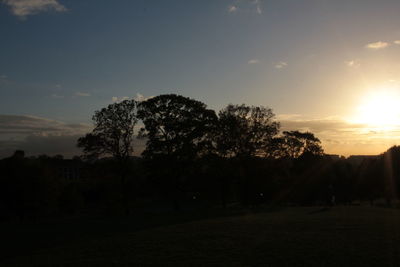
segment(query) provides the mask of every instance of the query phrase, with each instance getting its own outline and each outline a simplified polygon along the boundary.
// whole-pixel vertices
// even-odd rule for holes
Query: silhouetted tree
[[[196,100],[173,94],[161,95],[140,103],[138,114],[139,118],[143,120],[144,126],[141,130],[141,136],[147,138],[146,148],[142,154],[146,157],[168,156],[177,159],[191,159],[203,154],[212,149],[210,135],[214,131],[216,119],[216,115],[214,111],[206,108],[205,104]]]
[[[133,151],[133,141],[134,127],[138,121],[136,112],[137,104],[136,100],[126,100],[122,102],[111,104],[107,107],[95,112],[94,116],[92,118],[94,125],[93,131],[78,139],[78,147],[82,148],[86,156],[97,158],[102,155],[111,155],[118,160],[127,160]]]
[[[308,132],[290,131],[284,131],[282,136],[275,139],[273,143],[275,144],[274,151],[275,155],[279,157],[297,158],[304,154],[319,155],[323,155],[323,151],[320,140],[316,137],[315,137],[313,133]]]
[[[134,100],[126,100],[119,103],[110,104],[109,106],[98,111],[96,111],[92,119],[94,123],[94,127],[93,131],[78,139],[78,147],[82,148],[86,156],[90,158],[97,158],[102,155],[111,155],[116,159],[119,164],[118,171],[120,173],[121,181],[122,200],[125,207],[125,212],[129,213],[128,203],[127,202],[128,194],[126,186],[126,176],[129,159],[133,151],[134,127],[138,121],[137,114],[137,102]]]
[[[280,126],[278,122],[274,120],[275,116],[271,109],[261,106],[256,106],[236,105],[230,104],[219,112],[219,133],[217,137],[217,146],[220,154],[227,157],[236,157],[245,158],[264,154],[269,150],[271,141],[278,132]]]
[[[154,163],[158,162],[158,166],[165,166],[165,174],[162,181],[158,184],[162,185],[172,199],[175,209],[179,209],[179,196],[182,192],[182,187],[185,179],[184,174],[187,162],[212,151],[212,142],[211,135],[214,130],[217,118],[215,112],[206,108],[205,104],[196,100],[173,94],[167,94],[152,98],[140,103],[139,108],[138,115],[144,124],[140,135],[147,138],[146,148],[142,155],[147,158],[152,159]],[[167,186],[164,180],[168,181]]]
[[[251,159],[257,156],[264,156],[270,152],[271,142],[278,132],[280,124],[274,120],[275,116],[271,109],[261,106],[256,106],[236,105],[230,104],[219,112],[218,131],[215,139],[217,144],[217,150],[221,156],[225,157],[232,158],[236,161],[237,172],[236,176],[239,181],[239,190],[243,204],[247,205],[254,201],[254,186],[256,177],[251,175],[253,166]]]

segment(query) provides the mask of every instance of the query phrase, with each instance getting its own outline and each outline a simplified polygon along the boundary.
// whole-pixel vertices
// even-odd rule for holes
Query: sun
[[[357,107],[355,114],[351,120],[354,123],[364,124],[368,126],[378,128],[385,129],[400,125],[400,91],[392,88],[379,88],[381,89],[374,90],[368,93],[363,97]]]

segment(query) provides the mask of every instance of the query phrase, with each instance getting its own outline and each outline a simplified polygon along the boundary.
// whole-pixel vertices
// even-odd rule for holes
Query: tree
[[[313,133],[308,132],[290,131],[284,131],[282,136],[278,138],[274,141],[276,145],[275,149],[276,149],[275,153],[278,157],[282,157],[297,158],[303,155],[309,154],[314,155],[323,155],[323,151],[320,140],[316,137],[315,137]]]
[[[78,139],[78,147],[83,148],[83,151],[86,156],[92,158],[97,158],[103,155],[111,155],[119,161],[126,161],[130,156],[133,150],[134,127],[138,121],[136,112],[137,110],[137,102],[134,100],[126,100],[122,102],[111,104],[107,107],[95,112],[94,116],[92,118],[95,127],[94,127],[93,131]]]
[[[92,119],[95,126],[92,132],[78,139],[78,147],[82,147],[86,157],[91,158],[97,158],[103,155],[110,155],[114,157],[118,163],[118,167],[116,171],[120,176],[121,194],[121,201],[127,216],[129,213],[128,188],[126,180],[128,169],[129,168],[128,163],[133,150],[134,127],[138,121],[137,114],[137,102],[134,100],[126,100],[119,103],[110,104],[109,106],[98,111],[96,111]]]
[[[142,154],[145,157],[150,158],[155,165],[154,172],[163,171],[156,176],[163,179],[157,180],[158,186],[171,198],[175,211],[180,209],[179,201],[185,181],[185,173],[192,160],[212,151],[211,133],[215,127],[215,123],[217,119],[215,112],[206,108],[206,105],[199,101],[178,95],[172,94],[167,94],[152,98],[140,103],[138,114],[140,119],[144,122],[144,127],[141,131],[141,136],[147,138],[146,148]]]
[[[148,138],[146,148],[142,154],[146,157],[153,158],[159,156],[165,156],[176,159],[191,159],[206,153],[212,149],[210,135],[214,131],[215,123],[217,119],[214,111],[206,108],[205,104],[196,100],[182,96],[173,94],[167,94],[152,98],[140,103],[139,108],[138,115],[145,125],[141,130],[141,136]]]
[[[216,136],[217,150],[221,156],[232,158],[236,162],[237,172],[236,176],[239,182],[239,189],[243,204],[247,206],[250,202],[255,203],[255,177],[251,175],[254,165],[249,158],[265,155],[268,151],[274,136],[278,133],[279,127],[279,123],[274,120],[275,115],[270,108],[253,106],[239,105],[233,105],[231,104],[219,112],[218,131]]]
[[[217,144],[218,150],[223,156],[232,157],[248,157],[261,155],[266,153],[274,137],[278,132],[280,125],[274,118],[275,116],[271,109],[261,106],[233,105],[231,104],[219,112],[219,132],[217,138]]]

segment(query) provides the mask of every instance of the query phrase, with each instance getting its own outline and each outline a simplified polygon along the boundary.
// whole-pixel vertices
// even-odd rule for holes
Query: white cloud
[[[280,61],[276,63],[274,67],[277,69],[283,69],[287,67],[288,65],[288,63],[283,61]]]
[[[140,93],[137,93],[135,97],[133,99],[137,101],[145,101],[154,97],[155,96],[150,96],[146,97]]]
[[[127,100],[130,98],[126,96],[122,97],[119,97],[113,96],[111,100],[112,100],[113,103],[116,103],[121,102],[125,100]]]
[[[248,61],[248,64],[257,64],[261,62],[257,59],[252,59]]]
[[[228,7],[228,11],[229,13],[233,13],[237,11],[238,9],[236,6],[232,5]]]
[[[259,0],[235,0],[233,5],[229,5],[227,9],[229,13],[235,13],[240,11],[243,12],[251,13],[262,14],[262,8],[261,1]]]
[[[345,66],[347,66],[351,68],[357,68],[361,66],[361,65],[358,60],[351,60],[343,62],[347,65]]]
[[[389,46],[389,43],[380,41],[376,42],[375,42],[367,44],[365,47],[369,49],[376,50],[383,49]]]
[[[63,98],[65,97],[63,95],[53,94],[52,93],[51,97],[54,98],[58,99]]]
[[[397,45],[400,45],[400,40],[395,40],[393,43]]]
[[[67,8],[61,4],[60,4],[58,0],[2,0],[2,3],[9,6],[13,14],[21,18],[25,18],[27,16],[37,14],[41,12],[51,11],[62,12],[67,11]]]
[[[90,95],[90,93],[84,92],[77,92],[76,91],[75,96],[85,97],[89,97]]]
[[[253,2],[256,7],[256,13],[258,14],[262,14],[262,11],[261,4],[260,0],[254,0]]]
[[[132,97],[124,96],[123,97],[119,97],[113,96],[111,100],[112,100],[113,103],[117,103],[121,102],[125,100],[132,99],[138,101],[145,101],[149,99],[155,97],[153,96],[149,96],[147,97],[140,93],[137,93],[136,96]]]

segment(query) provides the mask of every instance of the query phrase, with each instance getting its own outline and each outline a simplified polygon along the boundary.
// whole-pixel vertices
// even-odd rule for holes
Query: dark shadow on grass
[[[312,211],[308,213],[309,215],[321,213],[330,211],[332,209],[329,207],[325,207],[321,208],[317,210]]]
[[[30,255],[40,250],[45,250],[57,246],[63,246],[107,237],[160,227],[212,219],[241,216],[253,213],[268,213],[279,212],[284,208],[277,206],[260,206],[252,208],[234,207],[225,209],[219,208],[207,208],[190,211],[154,213],[150,212],[135,212],[130,217],[87,216],[46,220],[39,222],[5,223],[1,223],[0,236],[2,236],[0,243],[0,251],[2,251],[0,258],[0,266],[1,261],[21,255]]]

